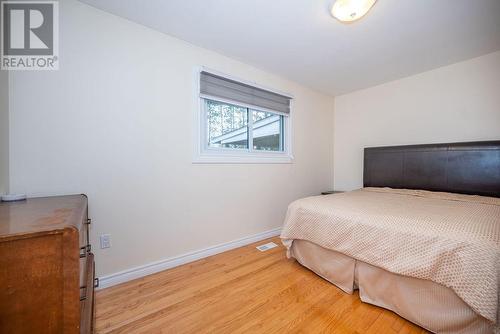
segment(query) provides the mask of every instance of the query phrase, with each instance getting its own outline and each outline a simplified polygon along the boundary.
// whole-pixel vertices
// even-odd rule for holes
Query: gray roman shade
[[[219,98],[232,101],[263,108],[268,109],[286,114],[290,114],[290,102],[291,98],[286,96],[275,93],[232,80],[203,71],[200,76],[200,94],[208,97]]]

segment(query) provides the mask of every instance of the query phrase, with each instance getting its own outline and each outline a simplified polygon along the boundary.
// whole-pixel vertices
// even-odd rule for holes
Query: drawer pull
[[[84,246],[80,248],[80,258],[84,258],[88,255],[86,254],[91,252],[91,246],[90,244],[85,246]]]
[[[85,258],[87,253],[86,250],[85,252],[86,247],[81,247],[80,250],[80,258]]]

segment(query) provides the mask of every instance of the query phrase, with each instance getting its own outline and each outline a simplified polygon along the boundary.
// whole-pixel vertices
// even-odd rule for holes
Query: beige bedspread
[[[452,289],[477,313],[496,324],[499,317],[500,247],[500,199],[496,198],[414,190],[379,188],[365,188],[360,190],[332,195],[311,197],[298,200],[290,204],[281,237],[286,240],[301,239],[313,242],[323,247],[343,253],[356,259],[379,267],[394,273],[434,281]]]

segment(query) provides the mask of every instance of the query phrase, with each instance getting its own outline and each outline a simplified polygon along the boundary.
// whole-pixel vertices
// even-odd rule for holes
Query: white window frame
[[[274,164],[285,163],[293,163],[292,144],[292,132],[293,98],[290,94],[267,88],[252,82],[245,81],[204,67],[197,67],[195,70],[195,99],[194,103],[195,107],[194,116],[194,142],[193,163],[221,164],[270,163]],[[283,115],[283,128],[284,132],[283,137],[284,151],[277,152],[254,150],[252,141],[253,119],[250,111],[248,117],[248,134],[249,136],[248,149],[219,148],[208,146],[206,99],[235,105],[257,111],[269,112],[274,114]],[[245,104],[238,102],[200,94],[200,74],[202,71],[210,73],[282,95],[289,97],[291,100],[290,112],[288,115],[272,110]]]

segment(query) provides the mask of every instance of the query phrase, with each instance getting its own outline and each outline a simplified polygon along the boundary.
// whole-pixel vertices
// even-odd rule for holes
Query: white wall
[[[335,98],[334,141],[334,179],[335,189],[350,190],[362,187],[363,147],[396,145],[487,140],[500,140],[500,51],[487,55],[367,89],[340,96]]]
[[[97,274],[101,276],[272,229],[281,226],[288,205],[292,200],[331,188],[333,184],[333,98],[317,93],[299,85],[210,51],[189,44],[74,1],[60,1],[60,70],[52,72],[15,72],[11,79],[11,190],[32,195],[87,193],[90,200],[90,211],[94,224],[91,236],[96,247],[99,233],[112,234],[112,249],[97,250]],[[193,118],[195,107],[193,69],[201,64],[228,74],[294,94],[293,145],[295,160],[293,164],[200,165],[192,164]]]
[[[9,189],[9,100],[8,77],[8,72],[0,69],[0,195],[3,194],[8,193]]]

